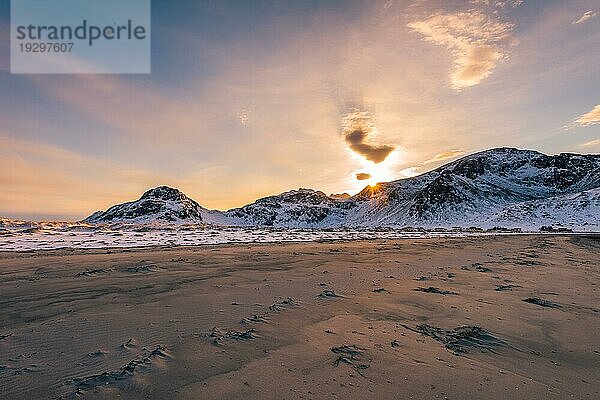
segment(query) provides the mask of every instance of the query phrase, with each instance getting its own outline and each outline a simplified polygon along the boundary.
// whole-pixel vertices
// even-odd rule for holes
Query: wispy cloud
[[[432,168],[431,164],[441,163],[463,155],[467,152],[460,150],[450,150],[439,153],[417,165],[412,166],[399,171],[399,175],[404,178],[412,177],[426,172]]]
[[[512,8],[516,8],[523,4],[524,0],[471,0],[471,3],[477,5],[482,5],[495,8],[501,9]]]
[[[423,165],[439,162],[451,159],[465,154],[465,152],[461,150],[451,150],[441,153],[437,154],[433,157],[430,159],[423,162]]]
[[[596,105],[591,111],[581,115],[575,120],[575,124],[583,127],[598,124],[600,124],[600,105]]]
[[[506,48],[515,42],[512,38],[513,24],[501,21],[496,17],[492,17],[479,10],[472,9],[464,12],[440,13],[432,15],[425,19],[409,23],[407,27],[423,36],[425,40],[447,48],[452,54],[454,58],[454,69],[450,75],[452,87],[458,90],[476,85],[490,75],[500,60],[507,58]]]
[[[63,102],[99,121],[120,130],[170,145],[175,142],[172,135],[167,135],[168,132],[177,132],[177,137],[196,137],[198,130],[198,121],[202,120],[205,126],[209,126],[215,121],[204,99],[197,98],[187,99],[164,94],[157,90],[130,82],[124,78],[111,75],[82,74],[69,76],[70,79],[47,79],[42,75],[32,75],[30,79],[39,84],[40,87]]]
[[[595,139],[597,140],[593,140],[580,144],[581,147],[593,147],[600,146],[600,139]]]
[[[597,15],[597,12],[591,10],[584,13],[578,18],[572,21],[572,24],[579,24],[585,22],[594,17]]]

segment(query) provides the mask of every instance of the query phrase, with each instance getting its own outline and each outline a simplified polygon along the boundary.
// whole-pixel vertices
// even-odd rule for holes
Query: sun
[[[397,170],[398,156],[397,152],[394,152],[388,156],[385,161],[378,163],[372,162],[362,158],[360,161],[362,167],[356,172],[371,175],[368,179],[363,180],[358,182],[363,186],[366,185],[373,187],[378,183],[392,181],[398,178]]]
[[[383,161],[379,163],[375,163],[349,150],[348,152],[350,156],[355,162],[357,168],[353,171],[352,175],[348,176],[348,189],[344,190],[350,193],[357,193],[364,189],[366,186],[375,187],[378,183],[389,182],[405,177],[402,171],[403,161],[405,154],[402,149],[397,148]]]
[[[385,161],[379,164],[369,163],[370,165],[365,169],[371,176],[365,183],[369,184],[370,186],[374,186],[378,183],[383,182],[388,182],[394,180],[395,178],[394,174],[390,167],[392,167]]]

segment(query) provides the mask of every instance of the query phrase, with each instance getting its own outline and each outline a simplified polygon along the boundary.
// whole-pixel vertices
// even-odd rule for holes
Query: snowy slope
[[[543,199],[519,203],[506,207],[483,222],[482,226],[520,226],[525,229],[534,230],[542,226],[567,227],[575,227],[579,230],[586,231],[600,232],[600,187],[590,190]]]

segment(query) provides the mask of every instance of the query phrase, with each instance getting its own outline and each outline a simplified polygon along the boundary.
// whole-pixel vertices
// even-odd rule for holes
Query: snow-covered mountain
[[[421,175],[367,187],[354,196],[327,195],[322,192],[309,189],[300,189],[262,198],[245,206],[226,211],[206,210],[177,190],[163,187],[149,191],[138,201],[115,206],[105,212],[93,214],[85,222],[112,222],[121,221],[134,222],[167,221],[202,222],[213,225],[290,227],[299,228],[406,226],[421,227],[519,227],[536,230],[543,225],[555,225],[590,231],[600,231],[600,155],[561,154],[550,156],[534,151],[509,148],[498,148],[469,155]],[[156,191],[170,195],[148,194]]]
[[[416,177],[380,184],[373,188],[368,187],[353,198],[363,200],[349,219],[353,224],[365,225],[454,226],[490,226],[493,221],[503,225],[516,223],[514,219],[508,218],[511,210],[506,210],[502,219],[499,215],[505,208],[534,201],[540,208],[545,202],[554,203],[556,197],[600,187],[600,155],[564,154],[549,156],[533,151],[508,148],[499,148],[472,154]],[[520,219],[517,223],[524,226],[535,221]],[[564,214],[555,216],[557,224]],[[573,214],[583,211],[572,207]]]
[[[335,195],[329,196],[322,192],[309,189],[297,189],[280,194],[259,199],[248,205],[221,213],[206,216],[207,222],[219,225],[254,226],[268,226],[302,228],[308,227],[343,226],[348,216],[348,210],[354,206],[353,202]]]
[[[203,221],[202,214],[207,211],[196,202],[188,197],[182,191],[166,186],[162,186],[149,190],[142,195],[139,200],[129,202],[113,206],[105,211],[98,211],[86,218],[83,222],[90,223],[123,222],[140,223],[165,222],[174,223],[198,223]]]

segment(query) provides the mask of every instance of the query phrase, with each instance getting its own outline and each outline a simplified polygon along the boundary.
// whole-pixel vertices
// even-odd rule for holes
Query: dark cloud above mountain
[[[373,143],[373,137],[378,131],[372,118],[368,113],[361,111],[353,111],[345,116],[342,121],[343,134],[346,142],[349,148],[356,153],[375,163],[379,163],[385,160],[395,148],[394,146]]]
[[[356,173],[356,179],[360,181],[365,180],[367,180],[371,178],[371,175],[367,173]]]

